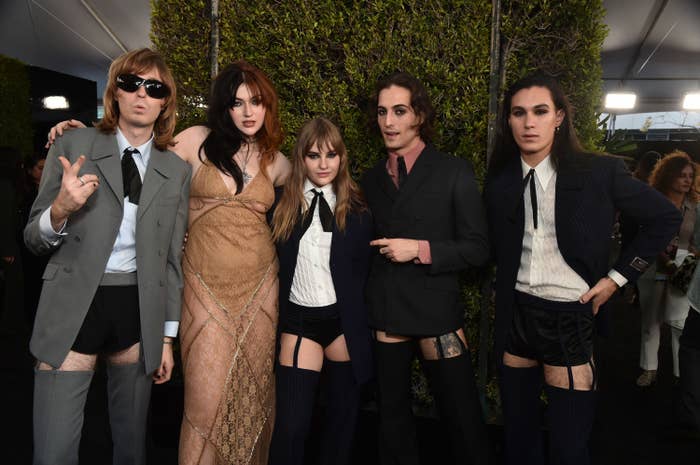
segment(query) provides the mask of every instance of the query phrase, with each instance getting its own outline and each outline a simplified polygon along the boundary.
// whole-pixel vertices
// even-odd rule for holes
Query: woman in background
[[[673,373],[676,380],[680,376],[678,356],[679,340],[689,308],[688,298],[684,292],[670,284],[668,280],[689,253],[696,253],[693,237],[698,196],[694,189],[697,176],[697,171],[694,163],[685,152],[675,151],[662,158],[656,165],[649,178],[650,184],[668,198],[681,212],[683,219],[677,235],[663,252],[659,255],[655,265],[642,275],[638,281],[639,299],[642,318],[641,331],[640,365],[642,372],[636,382],[639,387],[649,386],[656,381],[657,375],[661,324],[665,321],[671,329],[673,364]]]

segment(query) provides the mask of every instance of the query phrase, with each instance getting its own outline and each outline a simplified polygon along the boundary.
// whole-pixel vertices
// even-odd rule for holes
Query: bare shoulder
[[[284,184],[291,171],[291,164],[285,155],[280,152],[277,152],[273,162],[268,169],[270,178],[275,186],[279,186]]]
[[[206,126],[199,125],[190,127],[182,131],[175,136],[175,145],[170,149],[187,162],[191,164],[199,160],[198,154],[200,146],[206,138],[210,131]]]

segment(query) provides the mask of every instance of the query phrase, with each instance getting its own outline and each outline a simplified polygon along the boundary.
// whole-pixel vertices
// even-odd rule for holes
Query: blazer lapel
[[[137,216],[137,222],[143,215],[153,201],[160,189],[170,176],[169,166],[166,157],[171,156],[153,146],[151,151],[151,155],[143,181]]]
[[[433,167],[435,160],[434,148],[428,144],[420,155],[419,155],[408,176],[403,186],[399,192],[399,199],[397,203],[404,201],[419,191],[422,185],[433,173]]]
[[[96,164],[106,183],[115,196],[119,204],[123,207],[124,200],[121,167],[121,161],[115,136],[98,133],[93,146],[93,153],[90,157],[92,161]]]
[[[383,163],[379,166],[378,172],[376,173],[379,178],[379,184],[384,192],[390,199],[393,202],[396,198],[398,194],[398,189],[389,175],[386,169],[386,158]]]
[[[503,198],[503,204],[508,220],[513,223],[524,229],[524,212],[523,189],[523,182],[522,169],[519,156],[515,162],[511,163],[505,168],[504,173],[502,192]]]
[[[587,178],[588,168],[574,163],[563,158],[560,162],[557,174],[555,204],[555,216],[557,235],[567,232],[568,220],[573,219],[579,210],[579,206],[582,199],[581,192],[583,190],[585,179]]]

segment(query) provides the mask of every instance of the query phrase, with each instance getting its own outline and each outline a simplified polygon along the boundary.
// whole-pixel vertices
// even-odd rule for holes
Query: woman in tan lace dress
[[[208,125],[191,127],[177,136],[176,153],[193,165],[188,240],[183,261],[185,284],[180,332],[185,386],[185,408],[180,441],[179,464],[265,464],[273,422],[274,382],[272,370],[274,357],[278,299],[277,260],[265,214],[274,201],[274,185],[281,184],[289,171],[289,162],[277,151],[281,138],[277,107],[277,96],[269,80],[260,70],[245,62],[237,62],[223,70],[215,80],[208,110]]]

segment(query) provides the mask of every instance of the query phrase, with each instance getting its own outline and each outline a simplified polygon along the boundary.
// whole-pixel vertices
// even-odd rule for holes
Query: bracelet
[[[168,344],[172,345],[173,343],[173,341],[171,340],[165,340],[164,339],[163,344]]]

